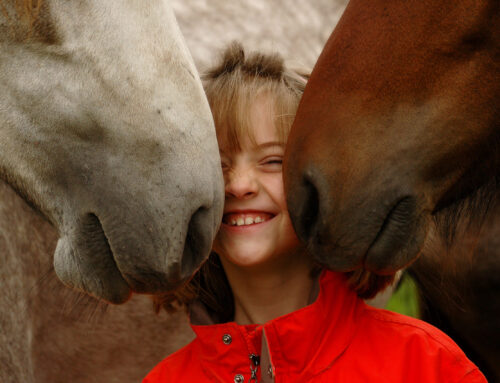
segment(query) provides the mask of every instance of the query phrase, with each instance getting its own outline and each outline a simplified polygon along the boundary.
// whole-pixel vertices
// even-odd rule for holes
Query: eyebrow
[[[276,147],[283,148],[287,145],[286,144],[282,142],[278,141],[272,141],[268,142],[265,142],[261,144],[258,144],[254,146],[255,148],[260,150],[270,148]],[[225,155],[228,153],[219,148],[219,150],[220,154]]]
[[[271,142],[267,142],[260,144],[256,145],[256,148],[260,149],[264,149],[270,147],[281,147],[281,148],[285,147],[285,144],[281,142],[277,141],[273,141]]]

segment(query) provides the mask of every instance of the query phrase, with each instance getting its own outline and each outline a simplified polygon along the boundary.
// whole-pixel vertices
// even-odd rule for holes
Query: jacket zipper
[[[251,374],[249,382],[255,381],[256,383],[257,381],[257,376],[258,368],[260,364],[260,356],[254,354],[250,354],[249,357],[249,358],[251,362],[250,368]]]

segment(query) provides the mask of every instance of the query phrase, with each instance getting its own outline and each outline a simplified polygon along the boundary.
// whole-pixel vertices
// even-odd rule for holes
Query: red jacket
[[[320,292],[315,302],[301,309],[270,321],[262,325],[241,326],[233,322],[213,325],[191,325],[197,337],[188,345],[165,359],[148,374],[142,383],[177,382],[226,382],[230,383],[271,382],[346,382],[350,383],[363,382],[439,383],[448,382],[486,382],[484,376],[449,337],[434,327],[422,321],[384,310],[369,307],[347,287],[343,274],[325,271],[320,278]]]

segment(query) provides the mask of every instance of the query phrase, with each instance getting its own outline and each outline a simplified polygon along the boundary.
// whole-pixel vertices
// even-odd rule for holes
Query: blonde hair
[[[255,139],[252,134],[250,108],[257,98],[264,96],[270,97],[269,110],[272,116],[280,140],[285,143],[293,121],[299,102],[304,91],[308,76],[305,72],[286,68],[282,57],[278,53],[268,54],[254,52],[246,56],[242,45],[234,41],[223,53],[218,65],[202,75],[205,91],[212,111],[219,143],[225,143],[230,149],[239,150],[242,137],[246,134],[251,140]]]
[[[285,143],[309,75],[304,71],[286,68],[283,58],[278,54],[251,53],[247,57],[241,43],[233,42],[224,51],[218,63],[201,77],[214,119],[219,143],[224,142],[230,150],[239,150],[242,137],[246,135],[253,140],[250,118],[251,106],[256,99],[263,95],[271,97],[270,110],[280,140]],[[163,308],[170,312],[189,305],[196,300],[204,304],[212,318],[217,322],[231,321],[234,314],[234,304],[232,292],[217,254],[212,252],[207,260],[188,283],[176,292],[164,294],[154,298],[156,312]]]

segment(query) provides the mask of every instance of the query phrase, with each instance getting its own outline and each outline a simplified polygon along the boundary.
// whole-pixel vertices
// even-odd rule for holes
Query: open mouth
[[[223,223],[230,226],[248,226],[263,223],[273,218],[274,216],[273,214],[261,212],[256,213],[228,213],[223,215]]]

